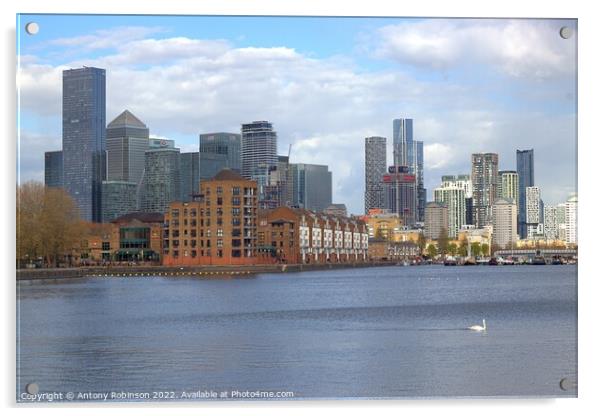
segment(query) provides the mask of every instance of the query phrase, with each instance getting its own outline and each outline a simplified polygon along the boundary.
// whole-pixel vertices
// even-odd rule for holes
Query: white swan
[[[482,331],[486,331],[487,329],[486,322],[484,318],[483,321],[483,326],[478,325],[474,325],[468,328],[469,329],[475,331],[481,332]]]

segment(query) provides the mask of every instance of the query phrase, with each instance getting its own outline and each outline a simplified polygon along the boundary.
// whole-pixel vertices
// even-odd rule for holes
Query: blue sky
[[[425,141],[425,176],[429,200],[442,174],[469,173],[471,152],[488,151],[500,153],[500,169],[515,169],[515,149],[535,148],[536,184],[541,186],[544,203],[559,203],[575,190],[576,152],[575,122],[576,36],[566,41],[557,34],[561,26],[575,27],[575,21],[537,20],[255,17],[42,15],[22,15],[17,18],[18,35],[20,110],[20,180],[43,180],[43,151],[60,149],[61,125],[61,70],[84,65],[107,68],[107,122],[127,107],[145,122],[154,135],[174,138],[183,151],[194,151],[199,133],[219,130],[238,131],[241,123],[262,119],[271,120],[279,136],[279,149],[283,154],[292,142],[292,162],[327,163],[333,172],[334,202],[346,204],[352,213],[363,212],[363,141],[369,135],[387,136],[390,148],[393,118],[404,117],[415,119],[415,139]],[[38,22],[41,31],[35,36],[26,35],[23,28],[28,21]]]

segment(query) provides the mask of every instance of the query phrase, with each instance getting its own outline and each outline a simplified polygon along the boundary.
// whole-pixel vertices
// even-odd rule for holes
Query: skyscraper
[[[448,219],[448,236],[451,238],[457,238],[458,232],[465,223],[466,217],[466,202],[465,191],[461,185],[454,183],[448,183],[444,186],[434,189],[434,196],[435,202],[445,205],[447,207]]]
[[[511,199],[518,203],[518,199],[519,179],[516,171],[505,170],[507,171],[499,171],[498,176],[498,185],[497,194],[498,198]]]
[[[192,195],[199,194],[199,184],[200,180],[199,163],[200,159],[199,152],[180,153],[180,188],[181,194],[180,201],[187,202],[192,200]]]
[[[492,208],[493,204],[496,199],[498,174],[498,155],[494,153],[477,153],[472,155],[472,172],[471,177],[473,189],[473,210],[474,218],[473,223],[479,229],[492,223]]]
[[[45,153],[45,177],[45,186],[50,187],[63,187],[63,151],[50,151]]]
[[[424,235],[426,239],[435,240],[441,235],[442,231],[448,232],[449,226],[448,222],[449,218],[448,210],[445,204],[438,202],[430,202],[426,205],[425,216],[425,222]]]
[[[426,190],[424,186],[424,164],[423,141],[414,141],[414,169],[413,171],[416,176],[417,186],[417,221],[422,222],[425,220],[426,194]]]
[[[415,176],[410,173],[408,166],[389,166],[388,173],[383,176],[383,181],[385,197],[385,208],[398,215],[403,221],[404,226],[411,227],[415,226],[417,214],[416,181]]]
[[[123,215],[137,211],[137,204],[136,191],[138,184],[132,182],[120,181],[103,181],[102,186],[102,222],[109,222]]]
[[[547,240],[555,240],[559,238],[558,208],[554,205],[545,205],[544,208],[544,235]]]
[[[64,188],[74,200],[79,211],[81,218],[87,221],[101,222],[101,192],[102,182],[106,177],[106,75],[104,69],[89,67],[63,70],[62,124],[63,174]]]
[[[519,179],[519,187],[518,191],[519,195],[518,202],[518,229],[520,238],[527,238],[526,205],[526,188],[529,187],[534,186],[534,149],[529,150],[516,150],[516,169]]]
[[[241,164],[242,176],[248,179],[254,179],[253,175],[262,175],[266,168],[272,166],[276,166],[278,161],[277,154],[277,133],[273,131],[272,124],[266,121],[254,121],[254,122],[242,125],[241,132],[242,132],[241,145]]]
[[[384,191],[382,179],[387,170],[386,161],[386,137],[373,136],[365,138],[365,212],[368,213],[370,209],[379,208],[384,208]]]
[[[394,162],[394,166],[408,166],[411,168],[410,172],[413,172],[414,151],[413,128],[413,119],[393,119],[393,140]]]
[[[541,203],[541,197],[540,188],[535,186],[531,186],[526,188],[526,215],[527,237],[531,238],[538,233],[538,228],[539,224],[543,223],[543,219],[541,216],[541,211],[540,207]]]
[[[570,244],[578,244],[578,221],[577,217],[578,209],[578,199],[576,194],[568,198],[565,204],[565,220],[566,236],[565,241]]]
[[[492,205],[492,217],[493,227],[492,244],[502,249],[510,248],[517,242],[517,235],[516,231],[517,227],[517,212],[515,201],[508,199],[499,199]]]
[[[293,182],[293,205],[302,208],[319,212],[323,210],[332,204],[332,173],[328,170],[328,166],[311,164],[298,163],[289,165]]]
[[[240,173],[241,169],[241,135],[234,133],[219,132],[215,133],[199,134],[200,172],[201,178],[206,179],[211,179],[220,171],[227,168]]]
[[[106,141],[107,153],[107,179],[110,181],[124,181],[139,184],[144,170],[145,152],[149,147],[149,130],[147,126],[128,110],[125,110],[109,123],[106,130],[107,137]]]
[[[176,201],[181,198],[180,159],[180,149],[171,147],[151,148],[145,152],[145,170],[142,185],[143,190],[142,193],[141,210],[148,212],[156,212],[165,213],[171,201]]]

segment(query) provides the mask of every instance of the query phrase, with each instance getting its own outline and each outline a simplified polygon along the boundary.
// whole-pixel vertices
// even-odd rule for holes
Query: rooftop
[[[110,222],[117,224],[126,223],[136,220],[146,223],[162,223],[164,219],[163,213],[149,212],[132,212],[119,217]]]
[[[141,128],[146,129],[147,127],[144,123],[128,110],[126,109],[112,121],[108,124],[107,128],[112,128],[128,126],[127,127]]]
[[[230,169],[223,169],[215,175],[212,180],[219,181],[242,181],[247,180],[241,176],[241,175]]]

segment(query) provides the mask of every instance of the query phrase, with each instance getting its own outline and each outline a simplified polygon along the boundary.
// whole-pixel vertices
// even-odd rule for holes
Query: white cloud
[[[553,158],[568,153],[575,147],[564,139],[571,135],[566,119],[536,111],[547,103],[549,91],[559,91],[554,85],[546,84],[545,89],[536,82],[528,84],[531,103],[529,110],[500,109],[492,91],[452,82],[418,80],[415,76],[397,69],[361,71],[350,61],[340,57],[320,59],[307,56],[287,47],[237,48],[225,41],[175,37],[164,39],[145,38],[115,43],[111,52],[89,60],[75,60],[60,66],[44,64],[31,57],[21,60],[19,79],[22,109],[31,116],[51,116],[61,119],[61,70],[83,65],[107,68],[107,122],[127,108],[147,124],[153,135],[177,138],[177,147],[191,151],[198,144],[198,133],[212,131],[239,131],[241,123],[257,120],[270,120],[278,132],[280,153],[286,154],[289,143],[294,143],[291,158],[294,162],[328,164],[333,174],[334,201],[345,203],[354,212],[363,212],[364,138],[373,134],[391,138],[393,119],[401,116],[415,119],[415,139],[425,141],[426,182],[429,189],[437,185],[441,174],[468,172],[470,153],[477,151],[499,151],[505,168],[512,168],[514,150],[518,147],[540,148],[554,142]],[[413,59],[412,64],[449,66],[466,53],[469,37],[478,33],[461,27],[463,41],[444,39],[453,30],[444,23],[440,36],[412,42],[417,47],[403,59]],[[414,36],[426,36],[431,23],[420,22]],[[573,180],[570,172],[560,181],[549,186],[571,186]],[[573,161],[561,160],[553,168],[567,172]],[[39,144],[22,141],[22,148],[38,152]],[[420,51],[429,50],[429,59],[419,63]],[[538,25],[530,42],[535,42],[541,30]],[[555,55],[541,52],[539,62]],[[402,36],[398,49],[409,41]],[[394,28],[389,27],[384,33],[394,34]],[[60,130],[50,134],[60,137]],[[522,102],[521,96],[511,98]],[[543,157],[535,162],[543,163]]]
[[[559,29],[564,25],[569,25],[573,23],[550,20],[542,21],[530,20],[451,20],[435,19],[385,26],[378,31],[376,55],[393,59],[403,64],[440,70],[445,70],[455,67],[469,67],[476,64],[491,65],[500,72],[513,77],[544,79],[567,75],[574,75],[576,70],[575,54],[576,46],[575,37],[565,41],[559,35]]]

